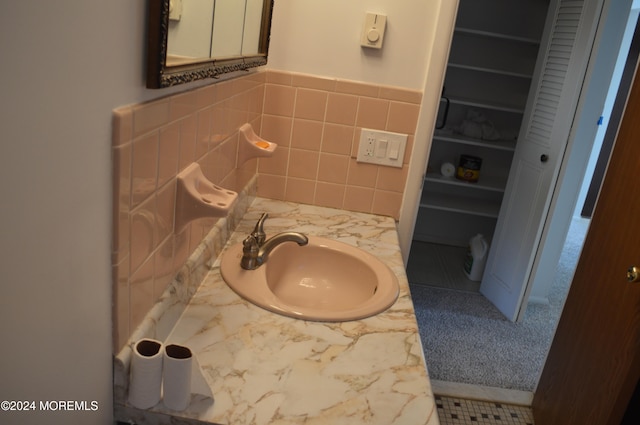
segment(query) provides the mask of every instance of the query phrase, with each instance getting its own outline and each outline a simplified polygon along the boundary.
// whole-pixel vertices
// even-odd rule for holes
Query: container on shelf
[[[481,167],[482,163],[482,159],[478,157],[469,155],[461,155],[460,158],[456,176],[458,179],[470,182],[477,182],[479,178],[479,174]]]

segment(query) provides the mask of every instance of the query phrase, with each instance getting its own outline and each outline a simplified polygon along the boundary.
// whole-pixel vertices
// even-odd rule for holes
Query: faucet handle
[[[258,244],[259,247],[265,242],[266,238],[266,234],[263,229],[264,222],[268,217],[268,213],[264,212],[256,224],[254,229],[251,234]]]
[[[256,265],[258,254],[260,249],[256,240],[254,236],[250,235],[243,240],[243,255],[241,259],[241,268],[248,270],[253,270],[258,266]]]
[[[243,252],[246,253],[256,252],[259,250],[259,246],[254,236],[252,235],[248,235],[243,241]]]

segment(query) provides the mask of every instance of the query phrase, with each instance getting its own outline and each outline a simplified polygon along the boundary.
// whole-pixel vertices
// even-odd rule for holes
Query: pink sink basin
[[[227,250],[221,260],[221,271],[223,279],[237,294],[249,301],[272,312],[299,319],[322,321],[345,321],[361,319],[382,312],[392,305],[397,298],[399,288],[396,276],[388,267],[374,256],[356,247],[340,242],[320,237],[310,236],[308,245],[300,246],[292,242],[286,242],[274,248],[263,265],[255,270],[245,270],[241,268],[242,244],[236,244]]]

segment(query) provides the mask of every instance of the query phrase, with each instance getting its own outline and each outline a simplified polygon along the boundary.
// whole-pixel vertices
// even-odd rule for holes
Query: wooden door
[[[593,425],[619,424],[640,376],[640,282],[631,283],[627,282],[627,269],[634,265],[640,267],[640,79],[636,76],[592,220],[564,309],[534,397],[533,406],[535,423],[543,425]]]

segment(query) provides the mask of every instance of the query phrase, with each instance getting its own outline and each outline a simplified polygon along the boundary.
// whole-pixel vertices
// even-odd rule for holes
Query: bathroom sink
[[[245,270],[240,265],[243,247],[241,243],[231,246],[223,255],[221,261],[221,271],[223,279],[237,294],[256,305],[273,312],[299,319],[322,321],[344,321],[355,320],[371,316],[386,310],[397,300],[399,288],[396,276],[387,266],[374,256],[356,247],[337,241],[320,237],[309,236],[309,243],[303,246],[290,242],[280,244],[269,253],[266,263],[254,270]]]

